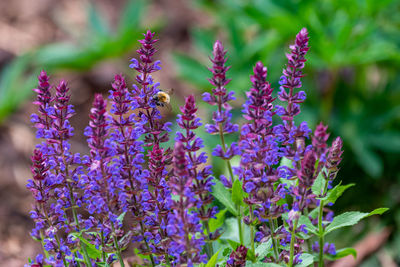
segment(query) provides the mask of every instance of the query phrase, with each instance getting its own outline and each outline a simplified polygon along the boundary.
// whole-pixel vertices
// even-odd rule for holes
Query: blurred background
[[[298,121],[307,120],[312,129],[321,121],[330,126],[331,138],[340,135],[344,141],[344,158],[338,179],[346,183],[354,182],[358,185],[350,189],[337,203],[335,211],[357,210],[368,211],[378,207],[389,207],[390,211],[382,217],[373,217],[353,228],[345,230],[330,238],[338,240],[337,248],[357,244],[362,266],[397,266],[400,261],[400,17],[400,2],[395,0],[190,0],[86,0],[16,0],[0,2],[0,262],[2,266],[23,266],[29,257],[34,257],[41,248],[30,237],[29,232],[32,227],[29,212],[32,199],[25,187],[26,180],[30,178],[30,155],[36,142],[29,115],[36,110],[31,103],[37,76],[42,68],[49,72],[53,83],[64,77],[69,83],[77,115],[70,120],[75,128],[73,149],[78,152],[87,153],[83,131],[88,121],[88,114],[94,93],[107,94],[115,73],[124,73],[131,84],[135,74],[128,67],[130,58],[136,55],[137,40],[147,28],[157,32],[159,52],[156,57],[161,59],[163,70],[155,75],[164,90],[174,89],[171,107],[162,110],[168,120],[172,121],[185,96],[193,92],[199,101],[201,93],[212,89],[206,79],[211,75],[206,67],[210,65],[208,58],[215,40],[220,39],[228,50],[228,64],[233,66],[227,75],[233,79],[227,88],[236,92],[237,100],[234,104],[234,121],[241,123],[240,107],[250,86],[249,76],[256,61],[261,60],[269,69],[268,79],[274,88],[279,88],[278,81],[286,60],[285,55],[297,32],[306,26],[310,34],[310,47],[303,85],[308,97]],[[199,103],[201,116],[208,122],[212,112],[203,104]],[[207,137],[209,151],[219,141],[199,132],[202,138]],[[224,171],[218,168],[218,162],[214,162],[217,174]]]

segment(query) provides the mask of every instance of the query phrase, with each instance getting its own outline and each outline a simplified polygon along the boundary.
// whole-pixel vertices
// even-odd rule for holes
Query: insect
[[[173,92],[173,89],[172,89],[167,92],[168,91],[163,91],[161,90],[154,95],[153,98],[154,103],[158,106],[164,107],[164,106],[169,104],[170,102],[170,96]]]

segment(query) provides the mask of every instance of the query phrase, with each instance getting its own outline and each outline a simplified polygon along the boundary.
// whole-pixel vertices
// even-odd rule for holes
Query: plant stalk
[[[290,255],[289,262],[288,266],[291,267],[293,266],[294,254],[294,250],[295,236],[295,232],[297,227],[298,221],[299,220],[295,220],[293,226],[293,228],[291,232],[291,236],[290,249]]]
[[[239,236],[240,244],[241,244],[245,243],[243,241],[242,224],[241,219],[241,208],[238,204],[237,208],[239,213],[238,216],[237,220],[239,231]],[[219,123],[219,130],[222,147],[224,152],[226,153],[226,149],[223,131],[222,125],[223,124]],[[226,160],[226,161],[232,184],[233,184],[234,180],[233,171],[232,172],[232,167],[229,160]]]
[[[271,219],[270,217],[269,222],[271,233],[271,238],[274,252],[275,260],[278,261],[279,257],[278,247],[277,242],[275,238],[275,228],[273,220],[272,222],[272,217]]]
[[[323,220],[323,212],[324,202],[321,198],[319,205],[318,223],[319,243],[319,257],[318,266],[320,267],[324,267],[324,254],[323,250],[324,244],[324,230],[322,222]],[[328,185],[328,181],[326,180],[325,179],[325,184],[323,192],[322,191],[322,196],[324,196],[327,190]]]

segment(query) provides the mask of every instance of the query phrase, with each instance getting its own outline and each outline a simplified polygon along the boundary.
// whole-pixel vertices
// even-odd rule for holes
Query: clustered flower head
[[[294,119],[300,112],[300,104],[305,101],[305,91],[299,91],[309,41],[307,30],[301,29],[287,56],[288,62],[281,78],[278,98],[284,106],[275,104],[273,89],[267,79],[267,67],[261,62],[257,62],[250,77],[250,88],[242,110],[245,121],[241,128],[238,142],[227,143],[226,135],[239,132],[239,126],[233,123],[230,102],[235,100],[234,93],[226,88],[231,80],[227,78],[227,52],[220,41],[214,42],[210,82],[214,89],[202,95],[205,102],[216,107],[212,114],[212,124],[205,124],[205,130],[211,135],[219,135],[221,144],[213,148],[212,156],[221,158],[226,164],[229,178],[214,172],[204,149],[204,142],[196,133],[202,125],[197,114],[198,109],[193,94],[187,97],[176,122],[180,129],[176,134],[174,147],[168,147],[171,123],[163,121],[156,98],[161,89],[151,74],[161,69],[161,62],[154,59],[157,40],[152,32],[146,32],[137,51],[140,59],[132,59],[130,67],[136,71],[135,84],[130,88],[122,75],[115,75],[107,101],[99,94],[95,95],[89,116],[90,120],[85,132],[89,149],[88,155],[73,154],[69,140],[73,135],[73,128],[68,120],[75,114],[70,101],[69,88],[64,80],[56,86],[50,85],[49,78],[44,70],[39,74],[34,104],[38,106],[37,114],[32,114],[32,121],[42,142],[34,148],[32,159],[32,177],[27,186],[34,198],[31,216],[36,223],[31,235],[42,243],[45,256],[39,254],[29,266],[77,266],[83,263],[88,267],[103,263],[110,264],[117,260],[124,266],[122,251],[131,249],[142,258],[140,265],[191,266],[207,262],[214,254],[213,241],[224,237],[222,231],[213,226],[227,210],[218,211],[216,199],[221,207],[239,195],[230,208],[238,223],[238,242],[229,240],[234,245],[227,253],[226,266],[245,266],[247,261],[256,259],[255,244],[269,243],[270,253],[264,253],[261,262],[287,263],[290,267],[302,262],[305,238],[308,233],[306,225],[300,223],[300,217],[321,205],[339,169],[343,144],[339,136],[329,147],[327,127],[319,123],[313,134],[304,121],[298,124]],[[335,244],[317,242],[309,247],[314,253],[336,255]],[[332,218],[332,212],[322,212],[320,219],[310,215],[303,219],[323,229]],[[327,185],[319,193],[311,188],[321,174]],[[243,226],[250,229],[250,247],[243,240]],[[240,157],[238,166],[232,166],[233,157]]]

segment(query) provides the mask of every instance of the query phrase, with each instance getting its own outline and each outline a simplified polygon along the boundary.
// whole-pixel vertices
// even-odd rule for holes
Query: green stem
[[[323,201],[321,199],[320,203],[318,220],[319,238],[319,258],[318,265],[319,267],[323,267],[324,266],[324,262],[323,258],[324,254],[323,251],[324,241],[324,237],[323,232],[324,230],[322,226],[322,221],[323,207],[322,203]]]
[[[214,253],[213,251],[213,247],[211,241],[209,239],[210,235],[210,231],[208,221],[203,221],[203,227],[206,229],[207,237],[205,250],[209,260],[213,255]]]
[[[297,229],[298,220],[295,220],[293,226],[293,228],[291,232],[291,236],[290,249],[290,255],[289,262],[288,266],[291,267],[293,266],[294,252],[295,235],[296,227]]]
[[[243,243],[244,245],[243,238],[242,224],[241,219],[242,219],[241,212],[241,208],[238,204],[237,208],[238,210],[238,215],[237,220],[239,231],[239,238],[241,246]]]
[[[72,212],[74,220],[74,221],[79,232],[80,235],[80,226],[79,221],[77,217],[76,211],[74,207],[75,206],[75,202],[73,196],[72,190],[70,190],[70,195],[73,206],[72,208]],[[87,245],[82,242],[81,241],[81,245],[84,259],[85,263],[87,266],[91,266],[91,263],[90,258],[87,251],[86,246]]]
[[[49,256],[49,255],[48,251],[45,249],[44,236],[42,229],[40,232],[41,242],[43,248],[43,252],[44,252],[46,258],[50,257]]]
[[[320,200],[319,206],[318,223],[319,243],[319,257],[318,266],[320,267],[324,267],[324,254],[323,250],[324,244],[324,230],[322,222],[323,220],[323,213],[324,201],[322,200]],[[325,184],[324,189],[322,193],[322,196],[324,196],[327,190],[328,183],[329,182],[325,180]]]
[[[279,257],[278,247],[277,242],[275,236],[275,228],[274,223],[271,217],[269,220],[269,222],[271,233],[271,238],[274,252],[275,260],[278,261]]]
[[[64,153],[61,154],[62,158],[65,168],[64,172],[66,181],[67,181],[67,185],[69,192],[69,196],[71,201],[71,205],[73,217],[79,234],[81,234],[80,231],[81,230],[78,218],[77,219],[76,208],[76,204],[73,193],[73,189],[71,184],[68,180],[69,176],[69,171],[67,162],[66,157]],[[80,242],[81,244],[84,259],[87,266],[91,266],[91,263],[90,258],[87,251],[86,246],[83,242]],[[64,151],[64,147],[62,142],[61,141],[60,147],[61,151]]]
[[[106,254],[104,250],[105,249],[104,238],[104,234],[102,230],[101,232],[101,238],[102,252],[102,256],[103,262],[106,262]]]
[[[149,251],[151,251],[147,241],[145,237],[144,239],[147,250],[150,252],[149,256],[152,266],[154,267],[156,266],[154,261],[153,254]],[[144,231],[144,227],[142,221],[140,221],[140,225],[142,233],[146,232]]]
[[[312,247],[310,238],[306,240],[308,252],[311,253],[312,251]],[[307,207],[303,210],[305,211],[305,215],[308,219],[309,215],[308,208]]]
[[[114,245],[117,249],[117,256],[119,260],[121,267],[125,267],[125,265],[122,258],[120,249],[118,243],[116,236],[114,236],[113,239],[114,241]]]
[[[250,219],[251,225],[250,223],[251,236],[250,234],[251,242],[251,249],[253,253],[254,256],[255,254],[255,248],[254,239],[255,231],[255,227],[253,223],[253,211],[251,203],[249,206],[250,214]],[[253,262],[255,262],[255,258],[254,257]]]
[[[245,243],[243,241],[242,224],[241,219],[241,208],[238,204],[237,208],[239,213],[238,216],[237,220],[239,231],[239,236],[240,244],[241,244]],[[222,147],[224,152],[226,153],[226,149],[222,125],[223,124],[219,123],[219,131]],[[233,184],[234,180],[233,180],[234,178],[231,164],[229,160],[226,160],[226,161],[232,184]]]
[[[111,222],[111,226],[113,231],[113,237],[114,245],[117,251],[115,252],[117,252],[117,256],[119,260],[121,267],[125,267],[122,256],[121,255],[121,250],[119,246],[117,238],[115,234],[115,230],[113,222]]]

